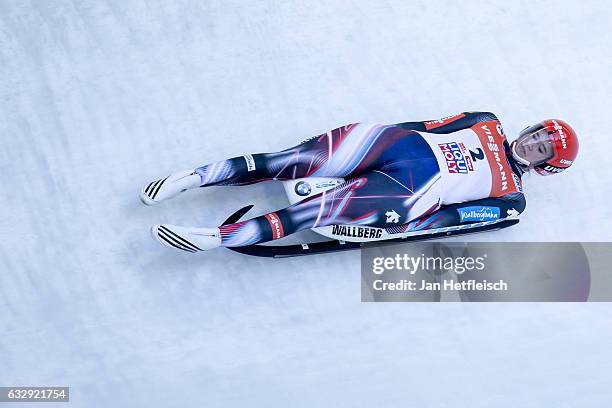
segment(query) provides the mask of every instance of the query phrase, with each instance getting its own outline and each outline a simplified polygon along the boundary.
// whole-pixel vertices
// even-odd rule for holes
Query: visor
[[[521,132],[519,137],[513,144],[513,154],[519,157],[522,161],[527,162],[531,165],[536,166],[545,162],[554,156],[554,148],[550,137],[546,128],[545,128],[540,124],[526,128]]]

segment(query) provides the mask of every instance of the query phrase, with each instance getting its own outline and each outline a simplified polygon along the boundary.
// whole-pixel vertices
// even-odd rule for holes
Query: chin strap
[[[513,141],[510,146],[511,147],[512,157],[516,163],[522,165],[520,166],[527,168],[528,170],[531,164],[530,162],[520,157],[516,150],[516,141]]]
[[[530,168],[529,167],[524,165],[513,157],[511,156],[508,161],[510,164],[513,171],[520,177],[524,174],[529,172]]]
[[[515,144],[514,140],[510,146],[510,151],[506,150],[508,161],[513,171],[520,177],[524,174],[529,172],[530,167],[528,162],[518,156],[515,151]]]

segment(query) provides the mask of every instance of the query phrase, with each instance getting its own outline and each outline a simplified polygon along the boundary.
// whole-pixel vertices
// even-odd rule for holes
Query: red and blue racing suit
[[[216,185],[244,185],[269,180],[287,180],[309,177],[342,177],[345,182],[331,189],[283,209],[248,220],[220,227],[223,246],[242,246],[277,239],[300,230],[330,225],[362,225],[384,228],[393,233],[439,228],[499,219],[520,214],[526,208],[520,177],[522,173],[510,156],[510,149],[501,124],[494,114],[485,112],[466,112],[438,120],[400,123],[391,125],[357,123],[334,129],[281,152],[246,155],[199,167],[196,171],[201,177],[201,187]]]

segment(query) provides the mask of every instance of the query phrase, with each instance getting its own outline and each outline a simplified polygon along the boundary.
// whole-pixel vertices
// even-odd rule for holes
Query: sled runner
[[[362,248],[366,246],[406,242],[420,241],[501,229],[517,224],[520,220],[516,217],[509,217],[500,219],[426,230],[392,233],[385,229],[358,225],[332,226],[313,228],[312,231],[331,239],[327,241],[287,245],[253,245],[238,247],[228,247],[231,251],[254,256],[280,258],[342,251]],[[291,204],[301,201],[311,196],[322,192],[344,182],[342,178],[318,178],[313,177],[282,182]],[[222,225],[237,223],[254,205],[248,205],[236,211]]]

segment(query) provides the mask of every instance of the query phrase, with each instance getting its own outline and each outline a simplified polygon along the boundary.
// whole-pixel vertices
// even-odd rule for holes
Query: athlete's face
[[[539,164],[553,157],[554,152],[552,144],[547,132],[545,128],[535,132],[521,135],[516,141],[515,152],[523,159],[535,165]]]

